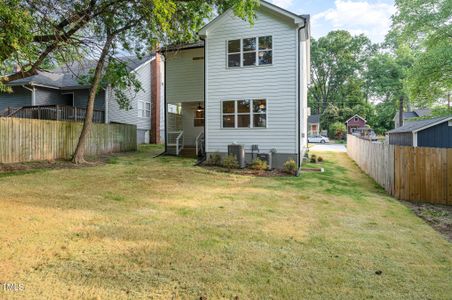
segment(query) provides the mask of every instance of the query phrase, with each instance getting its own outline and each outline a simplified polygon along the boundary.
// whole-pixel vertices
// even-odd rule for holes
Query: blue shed
[[[389,144],[395,145],[419,147],[452,148],[452,116],[445,116],[447,117],[442,117],[424,120],[407,122],[404,126],[392,130],[388,132],[389,138]]]

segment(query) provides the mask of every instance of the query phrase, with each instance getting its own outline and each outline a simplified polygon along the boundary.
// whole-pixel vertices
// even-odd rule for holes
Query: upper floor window
[[[261,37],[257,37],[233,40],[228,41],[228,56],[227,54],[228,62],[228,67],[231,68],[236,67],[251,66],[268,65],[272,64],[272,36],[265,36]]]

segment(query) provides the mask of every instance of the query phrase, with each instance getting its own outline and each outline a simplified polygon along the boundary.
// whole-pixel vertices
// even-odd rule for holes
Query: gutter
[[[305,29],[307,24],[307,19],[306,17],[302,17],[304,21],[304,23],[302,27],[298,28],[298,43],[297,47],[298,51],[298,83],[297,81],[298,89],[298,124],[297,129],[298,147],[297,152],[298,150],[298,171],[296,172],[296,176],[299,176],[302,163],[301,150],[301,103],[299,102],[301,99],[301,88],[300,84],[301,80],[301,62],[300,47],[301,37],[300,39],[301,30]]]
[[[168,138],[167,131],[168,133],[167,118],[167,61],[166,52],[161,52],[161,53],[164,58],[164,123],[165,129],[164,127],[165,137],[165,151],[158,156],[166,154],[168,149]]]
[[[206,85],[207,77],[207,68],[206,61],[207,63],[206,50],[206,42],[205,37],[200,36],[200,39],[203,40],[204,44],[203,50],[204,54],[204,80],[203,85],[204,83],[203,89],[204,97],[203,102],[204,100],[203,106],[204,104],[204,124],[203,128],[204,140],[204,155],[202,159],[198,161],[198,165],[206,160],[207,155],[206,142],[207,141],[206,134],[206,121],[207,119],[206,114],[207,110],[206,105],[206,91],[207,83]]]

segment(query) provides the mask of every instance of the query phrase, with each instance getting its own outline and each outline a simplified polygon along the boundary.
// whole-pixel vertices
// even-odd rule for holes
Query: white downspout
[[[28,88],[27,86],[23,85],[22,86],[22,87],[32,92],[32,100],[31,98],[32,102],[31,105],[34,106],[36,105],[36,93],[35,88],[32,84],[32,88]]]
[[[414,132],[413,135],[413,147],[418,147],[418,136],[417,132]]]

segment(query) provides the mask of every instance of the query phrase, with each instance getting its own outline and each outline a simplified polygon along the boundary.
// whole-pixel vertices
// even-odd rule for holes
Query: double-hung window
[[[264,36],[260,37],[256,37],[232,40],[229,40],[227,44],[227,50],[228,52],[227,57],[228,61],[227,64],[229,68],[252,66],[271,65],[273,61],[272,58],[273,53],[272,48],[272,36]]]
[[[264,99],[249,99],[245,100],[227,100],[222,102],[222,128],[265,128],[267,124],[266,122],[267,118],[267,101]]]
[[[138,101],[138,116],[141,117],[150,117],[151,111],[151,104],[150,102],[142,101]]]

